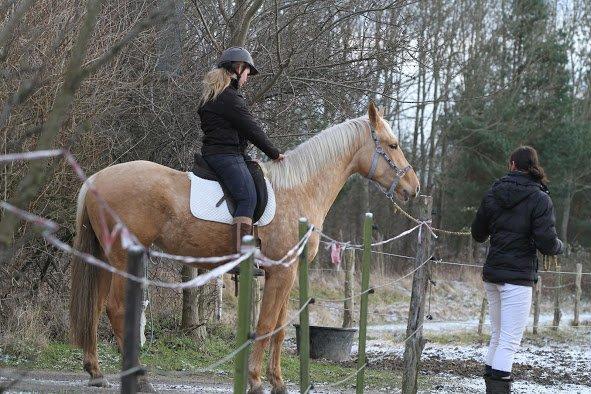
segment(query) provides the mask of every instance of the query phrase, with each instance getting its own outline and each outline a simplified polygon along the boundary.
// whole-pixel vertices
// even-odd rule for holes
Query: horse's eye
[[[391,144],[388,146],[392,149],[396,150],[398,148],[398,144]]]

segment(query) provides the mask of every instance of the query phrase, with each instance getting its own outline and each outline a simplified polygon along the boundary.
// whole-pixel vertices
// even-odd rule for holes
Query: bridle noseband
[[[379,140],[376,132],[372,125],[370,124],[371,135],[376,147],[372,157],[370,169],[367,178],[374,181],[380,189],[389,199],[393,199],[395,190],[399,183],[401,178],[413,167],[409,165],[403,168],[399,168],[390,158],[384,150]],[[378,162],[380,157],[384,158],[389,166],[396,174],[394,179],[388,190],[382,187],[378,182],[373,179],[377,168]]]

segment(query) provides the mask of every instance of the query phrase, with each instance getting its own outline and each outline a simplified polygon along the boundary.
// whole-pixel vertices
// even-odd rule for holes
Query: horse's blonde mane
[[[367,115],[343,122],[326,129],[298,146],[294,150],[287,152],[284,161],[277,163],[271,162],[265,163],[264,169],[268,178],[276,189],[288,189],[305,183],[323,169],[326,164],[336,161],[344,155],[351,155],[358,150],[364,133],[369,128],[369,121]]]

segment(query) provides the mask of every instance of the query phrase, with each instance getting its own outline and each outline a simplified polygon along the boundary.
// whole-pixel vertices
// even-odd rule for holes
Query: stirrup
[[[253,277],[261,277],[265,275],[265,271],[264,270],[257,267],[253,267]],[[240,266],[238,265],[226,273],[237,276],[240,274]]]
[[[234,293],[235,297],[238,297],[238,286],[239,280],[240,266],[236,266],[231,270],[227,272],[232,275],[232,280],[234,283]],[[252,267],[253,273],[253,278],[258,277],[265,276],[265,271],[257,267]]]

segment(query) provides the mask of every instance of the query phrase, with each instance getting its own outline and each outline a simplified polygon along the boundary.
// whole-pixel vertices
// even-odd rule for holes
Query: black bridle
[[[372,156],[370,169],[367,177],[375,182],[380,189],[389,199],[393,199],[395,190],[401,179],[412,167],[409,165],[403,168],[399,168],[390,158],[383,149],[375,130],[371,124],[370,125],[371,136],[375,144],[375,150]],[[373,179],[377,168],[378,162],[380,157],[382,157],[396,174],[395,178],[390,186],[387,190],[381,186],[378,182]]]

